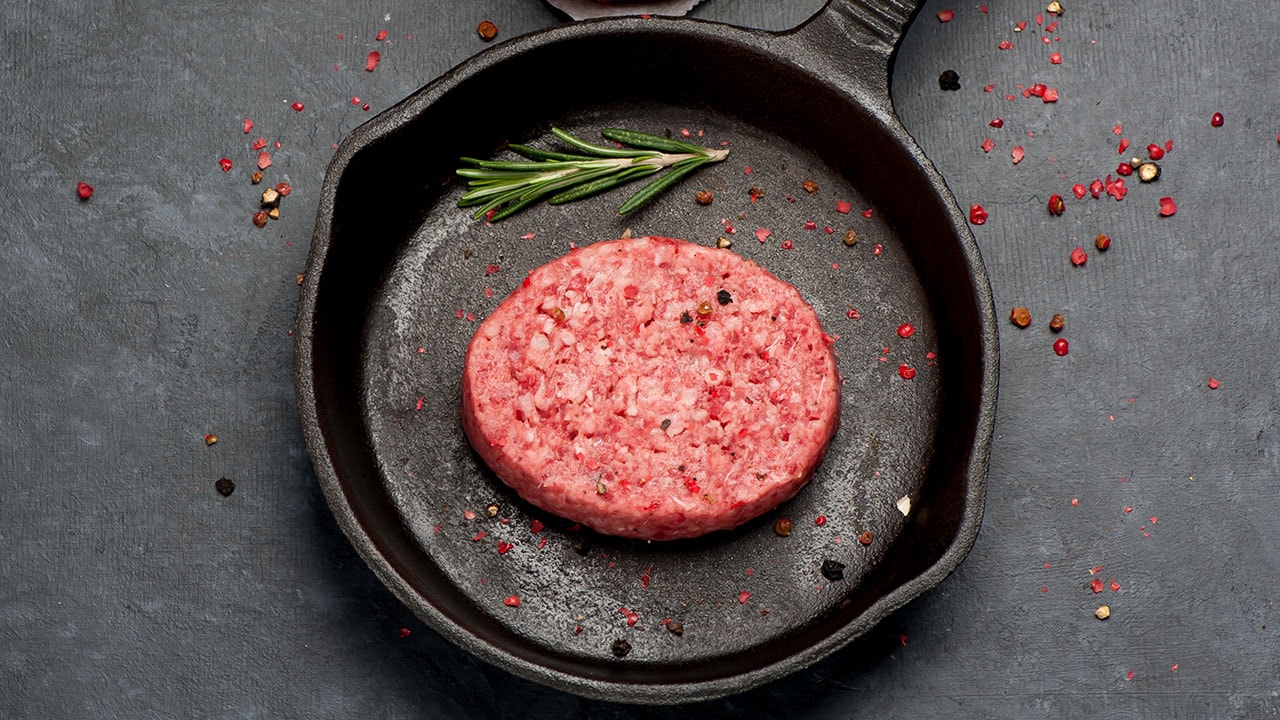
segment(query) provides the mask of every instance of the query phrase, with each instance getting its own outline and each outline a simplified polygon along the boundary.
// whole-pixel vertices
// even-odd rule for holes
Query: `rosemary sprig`
[[[527,159],[514,161],[484,160],[462,156],[459,161],[467,166],[456,170],[457,175],[468,179],[468,190],[459,200],[458,207],[478,207],[472,218],[488,217],[491,222],[501,220],[545,198],[549,204],[556,205],[584,198],[640,178],[656,174],[668,167],[672,170],[647,184],[617,208],[620,215],[635,211],[703,166],[724,160],[730,152],[726,149],[712,149],[680,141],[624,129],[606,128],[600,131],[604,137],[627,147],[618,148],[591,144],[558,128],[552,128],[552,135],[569,147],[569,152],[550,151],[519,144],[508,145],[508,149]]]

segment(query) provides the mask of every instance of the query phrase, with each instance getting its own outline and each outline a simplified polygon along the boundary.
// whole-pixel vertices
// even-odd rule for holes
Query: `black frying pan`
[[[574,693],[624,702],[675,703],[732,694],[807,666],[839,648],[955,570],[979,532],[996,393],[997,339],[989,287],[977,249],[951,194],[893,113],[887,88],[892,52],[916,5],[908,0],[834,0],[798,30],[775,34],[686,20],[636,18],[583,23],[517,38],[480,54],[351,133],[328,168],[300,305],[297,341],[297,389],[304,430],[320,482],[340,525],[381,580],[428,624],[460,646],[512,672]],[[467,445],[458,422],[463,351],[477,323],[532,269],[578,245],[619,236],[626,229],[714,244],[719,237],[804,292],[834,336],[845,386],[841,428],[814,480],[795,499],[745,527],[693,541],[647,543],[593,535],[525,505],[493,476]],[[540,144],[553,124],[590,139],[609,125],[660,134],[685,128],[707,146],[727,141],[733,153],[630,217],[613,213],[627,190],[560,207],[539,206],[490,227],[454,206],[463,188],[453,177],[459,155],[490,157],[505,141]],[[692,192],[705,187],[719,196],[710,208],[694,205]],[[823,577],[825,559],[844,564],[843,580]],[[780,515],[795,523],[789,538],[773,532]],[[906,341],[894,332],[905,321],[917,329]],[[913,381],[898,376],[899,363],[918,370]],[[840,241],[850,228],[861,238],[852,248]],[[752,204],[747,191],[754,184],[767,193]],[[773,230],[766,244],[756,240],[757,227]],[[857,542],[864,530],[875,534],[870,546]],[[820,185],[812,195],[801,188],[805,179]],[[534,535],[533,518],[548,526]]]

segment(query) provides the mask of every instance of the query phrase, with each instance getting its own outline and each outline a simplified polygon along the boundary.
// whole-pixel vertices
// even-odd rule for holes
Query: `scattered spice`
[[[1117,174],[1123,176],[1130,176],[1133,171],[1132,165],[1126,162],[1122,162],[1117,166],[1116,171]]]
[[[672,635],[681,636],[683,635],[684,628],[682,623],[676,620],[672,620],[665,623],[666,628]]]
[[[288,196],[292,191],[292,186],[285,182],[279,182],[275,187],[276,192],[282,197]]]
[[[1012,148],[1011,155],[1013,164],[1018,164],[1025,158],[1025,151],[1023,146],[1019,145]]]
[[[695,202],[700,205],[706,206],[711,204],[714,199],[714,195],[711,191],[705,190],[700,190],[695,193]]]
[[[1047,5],[1046,10],[1049,14],[1054,15],[1061,16],[1064,11],[1062,4],[1057,0],[1053,0]]]
[[[1093,593],[1097,594],[1102,592],[1104,588],[1104,581],[1100,578],[1095,578],[1090,581],[1090,587]]]
[[[807,180],[802,183],[802,187],[807,193],[812,194],[816,193],[819,188],[818,182],[811,180]]]
[[[1165,151],[1159,145],[1152,143],[1147,146],[1148,156],[1152,161],[1157,161],[1163,158]]]
[[[982,205],[978,204],[974,204],[970,206],[969,218],[972,225],[984,225],[988,218],[988,215]]]
[[[611,648],[613,655],[620,658],[624,657],[629,654],[632,648],[631,644],[624,639],[617,639],[612,643]]]
[[[303,103],[294,101],[291,106],[294,111],[299,112],[303,111],[305,107]]]
[[[268,219],[268,215],[266,211],[260,210],[253,214],[252,221],[254,225],[260,228],[265,227]]]
[[[826,515],[820,515],[815,518],[815,525],[820,527],[825,525],[827,521]]]
[[[509,607],[515,608],[520,606],[520,600],[518,596],[513,594],[509,596],[503,600],[503,604]]]
[[[255,171],[251,176],[251,183],[256,185],[262,181],[263,177],[263,173],[260,171]]]
[[[379,64],[381,56],[380,51],[374,50],[367,55],[365,69],[368,72],[373,72]]]
[[[1109,618],[1111,614],[1111,608],[1107,605],[1100,605],[1095,612],[1095,616],[1100,620],[1105,620]]]
[[[1216,127],[1222,127],[1225,121],[1224,116],[1219,112],[1214,112],[1211,118],[1211,126]]]
[[[950,22],[955,16],[955,12],[950,9],[938,11],[937,16],[939,22],[944,23]]]
[[[1106,251],[1111,245],[1111,237],[1106,234],[1098,234],[1095,238],[1095,247],[1100,251]]]
[[[899,364],[898,373],[903,380],[912,380],[916,375],[916,369],[906,364]]]
[[[995,142],[990,138],[985,138],[980,147],[985,153],[989,153],[995,146]]]
[[[717,247],[722,249],[726,249],[732,247],[732,241],[725,237],[719,237],[717,240]]]
[[[855,245],[858,241],[858,235],[852,230],[850,230],[845,233],[843,237],[843,241],[846,246],[851,246]]]
[[[1084,265],[1087,260],[1087,255],[1081,247],[1075,247],[1070,254],[1070,259],[1073,265],[1078,267]]]
[[[223,157],[219,161],[219,165],[223,172],[228,172],[232,169],[233,165],[232,161],[228,158]]]
[[[496,504],[489,504],[485,510],[485,514],[490,518],[495,518],[499,513],[499,506]]]
[[[852,211],[852,206],[850,202],[841,200],[837,202],[836,209],[838,213],[843,214],[847,214]]]
[[[1220,382],[1215,378],[1211,377],[1208,381],[1207,385],[1211,389],[1217,390],[1220,386]]]
[[[720,289],[716,295],[717,303],[723,306],[733,302],[730,292],[724,289]]]
[[[1004,123],[1003,119],[999,117],[996,117],[988,123],[990,127],[998,129],[1003,127]]]
[[[214,434],[207,434],[204,436],[204,440],[207,446],[211,446],[216,444],[219,440],[218,436]]]
[[[1126,138],[1122,138],[1119,142],[1117,151],[1119,155],[1123,155],[1129,146],[1131,142]]]
[[[1167,217],[1174,215],[1177,210],[1177,206],[1171,197],[1163,197],[1159,199],[1160,205],[1159,215]]]
[[[81,201],[90,199],[94,191],[94,187],[80,180],[77,184],[77,194]]]
[[[1024,306],[1020,306],[1013,309],[1011,312],[1010,318],[1013,324],[1020,328],[1026,328],[1031,324],[1032,318],[1029,309]]]
[[[1047,205],[1049,211],[1052,215],[1059,216],[1065,212],[1065,203],[1061,195],[1057,194],[1053,194],[1049,198]]]
[[[737,597],[739,604],[745,604],[750,598],[752,594],[748,591],[744,590],[739,593]]]
[[[224,497],[230,496],[235,491],[235,483],[230,478],[222,477],[215,482],[215,490]]]
[[[1049,323],[1050,330],[1056,333],[1061,331],[1065,326],[1065,317],[1061,314],[1054,314]]]
[[[868,530],[861,533],[858,539],[859,543],[865,546],[869,546],[873,542],[874,538],[874,533]]]
[[[497,26],[492,22],[488,20],[484,20],[478,24],[477,29],[478,34],[483,40],[488,41],[494,39],[498,32]]]
[[[766,193],[763,189],[757,186],[752,186],[748,189],[748,193],[751,203],[755,203],[760,198],[764,197]]]
[[[1067,340],[1063,338],[1059,338],[1054,342],[1053,347],[1054,352],[1059,356],[1066,356],[1069,352],[1069,344]]]
[[[792,521],[788,518],[784,517],[779,517],[774,524],[774,531],[778,536],[787,537],[792,533],[793,527]]]
[[[939,77],[939,85],[942,90],[947,91],[953,91],[961,89],[959,79],[959,75],[955,70],[949,69],[942,72]]]
[[[1161,169],[1159,165],[1154,162],[1144,162],[1138,166],[1137,171],[1140,181],[1144,183],[1148,183],[1157,180],[1161,173]]]
[[[915,328],[909,323],[904,323],[899,326],[896,332],[898,336],[904,339],[909,338],[914,334]]]
[[[278,205],[281,196],[279,192],[272,187],[268,187],[262,192],[261,199],[261,204],[265,207],[273,207]]]
[[[821,574],[830,581],[839,581],[844,579],[844,571],[847,565],[834,560],[828,559],[823,562],[821,569]]]
[[[299,286],[303,285],[305,278],[305,274],[300,273],[295,276],[296,284]]]

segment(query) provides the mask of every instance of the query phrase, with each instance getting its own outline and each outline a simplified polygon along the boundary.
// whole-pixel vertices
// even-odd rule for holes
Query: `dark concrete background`
[[[1002,328],[1002,384],[984,531],[959,572],[850,648],[811,669],[747,694],[690,708],[643,709],[579,699],[514,678],[462,654],[422,625],[374,580],[337,529],[314,483],[293,404],[290,328],[320,182],[333,145],[352,127],[484,47],[473,28],[488,17],[506,38],[563,21],[533,0],[469,2],[96,3],[70,1],[0,6],[0,87],[7,101],[0,150],[4,212],[0,244],[0,718],[194,717],[671,718],[685,715],[840,718],[994,717],[1254,718],[1280,715],[1280,485],[1277,270],[1280,265],[1279,21],[1270,2],[1178,0],[1069,1],[1051,49],[1039,42],[1041,2],[929,2],[906,36],[893,77],[893,97],[903,120],[965,205],[983,202],[992,219],[975,230],[1001,311],[1027,304],[1037,319],[1030,329]],[[1175,140],[1157,185],[1131,187],[1123,202],[1070,198],[1070,186],[1114,171],[1118,122],[1135,145]],[[820,7],[818,0],[706,0],[695,16],[772,30],[793,27]],[[280,140],[268,178],[294,184],[279,221],[254,229],[251,139]],[[1045,322],[1054,311],[1067,315],[1070,356],[1055,357]],[[1037,80],[1059,88],[1059,103],[1003,96]],[[1050,192],[1067,195],[1067,214],[1050,218],[1044,204]],[[964,88],[943,94],[936,76],[953,67]],[[1091,251],[1088,265],[1072,268],[1067,253],[1079,243]],[[1093,594],[1089,569],[1122,589]],[[1099,231],[1116,239],[1105,255],[1088,247]],[[1175,197],[1177,215],[1158,217],[1158,197]],[[222,475],[238,483],[228,499],[213,490]],[[90,202],[75,199],[78,179],[96,186]],[[376,73],[362,70],[367,51],[384,54]],[[1115,613],[1105,624],[1091,614],[1105,601]],[[1027,158],[1014,167],[1009,149],[1023,144]],[[949,7],[957,17],[942,25],[934,14]]]

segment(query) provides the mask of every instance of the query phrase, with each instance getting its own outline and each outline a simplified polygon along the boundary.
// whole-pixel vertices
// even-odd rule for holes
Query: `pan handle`
[[[837,82],[845,81],[870,92],[890,108],[889,84],[896,52],[903,33],[920,9],[923,0],[829,0],[822,10],[809,20],[784,35],[801,44],[801,55],[811,53],[829,64],[830,79]]]

